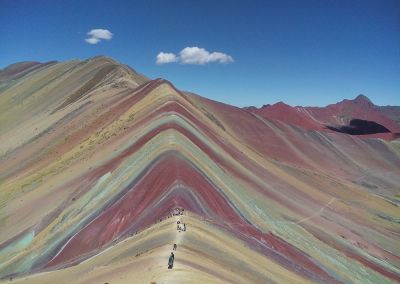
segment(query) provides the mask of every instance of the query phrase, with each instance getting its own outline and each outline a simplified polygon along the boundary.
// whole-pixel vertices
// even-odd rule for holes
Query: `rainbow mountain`
[[[400,281],[400,141],[394,137],[387,139],[308,128],[264,115],[256,110],[242,109],[179,90],[164,79],[151,80],[127,66],[108,58],[99,56],[84,61],[16,63],[0,71],[0,279],[5,282],[44,283],[395,283]],[[173,244],[177,244],[173,269],[167,269],[167,262]],[[183,232],[177,230],[176,221],[184,222],[188,229]],[[170,216],[175,208],[184,208],[184,215]]]

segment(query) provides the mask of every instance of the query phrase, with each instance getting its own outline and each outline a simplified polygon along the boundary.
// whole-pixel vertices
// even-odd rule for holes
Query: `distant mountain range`
[[[314,130],[331,132],[334,131],[357,135],[368,135],[368,137],[373,137],[387,139],[394,139],[400,137],[400,106],[375,106],[365,95],[359,95],[353,100],[344,100],[338,103],[329,105],[325,107],[304,107],[300,106],[292,107],[282,102],[271,105],[265,105],[260,108],[252,107],[245,107],[244,109],[267,119],[277,120],[309,130]],[[351,124],[352,120],[357,121],[357,125]]]

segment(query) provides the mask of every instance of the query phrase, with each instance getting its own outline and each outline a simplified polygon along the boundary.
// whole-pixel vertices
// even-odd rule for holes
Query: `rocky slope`
[[[106,57],[96,57],[88,60],[43,64],[21,64],[1,71],[0,117],[0,279],[28,283],[268,283],[391,283],[400,280],[399,218],[400,170],[400,144],[398,140],[367,139],[342,133],[312,130],[177,90],[170,82],[162,79],[151,80]],[[175,242],[178,246],[173,269],[167,269],[168,257]],[[171,212],[177,207],[184,208],[185,215],[171,217]],[[177,231],[176,221],[187,223],[187,232]]]

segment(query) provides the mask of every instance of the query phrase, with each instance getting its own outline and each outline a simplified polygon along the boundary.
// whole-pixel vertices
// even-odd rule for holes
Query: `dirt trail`
[[[329,202],[322,207],[321,206],[320,210],[311,215],[300,220],[295,223],[298,224],[299,224],[312,218],[321,214],[322,214],[325,209],[326,208],[335,201],[336,201],[336,198],[332,197]]]

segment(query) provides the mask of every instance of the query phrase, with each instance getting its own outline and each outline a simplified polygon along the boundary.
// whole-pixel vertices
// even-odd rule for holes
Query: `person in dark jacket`
[[[168,261],[168,269],[172,269],[173,267],[174,259],[174,255],[171,251],[171,254]]]

